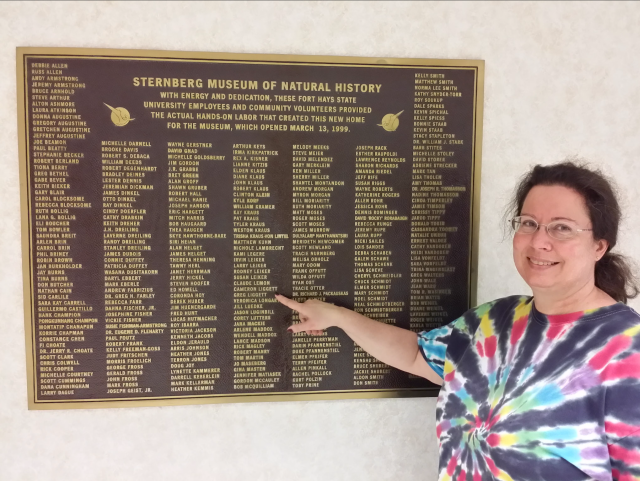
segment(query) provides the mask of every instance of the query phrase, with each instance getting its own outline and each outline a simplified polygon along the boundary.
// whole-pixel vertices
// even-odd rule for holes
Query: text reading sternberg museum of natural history
[[[285,332],[298,317],[274,299],[276,291],[298,300],[321,299],[353,309],[379,321],[417,331],[438,327],[460,315],[473,299],[473,234],[477,216],[474,187],[477,180],[481,87],[481,61],[456,65],[431,61],[406,65],[324,62],[320,66],[300,58],[283,61],[198,59],[128,58],[124,55],[50,55],[25,49],[21,57],[22,87],[24,209],[27,336],[31,408],[233,401],[250,395],[253,400],[351,396],[432,395],[437,391],[425,380],[397,371],[371,357],[341,331],[330,329],[320,337]]]
[[[268,80],[260,81],[256,80],[208,79],[206,83],[206,88],[211,89],[254,90],[275,90],[298,92],[315,92],[358,93],[380,93],[383,84],[359,83],[334,83],[332,89],[328,82],[294,81],[282,81]],[[204,88],[205,84],[202,79],[182,78],[133,77],[133,86],[138,87],[185,88]],[[193,98],[185,96],[180,98]]]

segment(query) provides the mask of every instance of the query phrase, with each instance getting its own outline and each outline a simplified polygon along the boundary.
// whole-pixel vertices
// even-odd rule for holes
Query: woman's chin
[[[533,289],[544,289],[553,288],[557,284],[554,279],[545,278],[541,276],[529,276],[528,278],[524,278],[525,282]]]
[[[528,269],[527,272],[521,273],[523,280],[532,288],[550,288],[554,287],[557,283],[557,277],[555,276],[546,275],[546,273],[542,272],[532,272]]]

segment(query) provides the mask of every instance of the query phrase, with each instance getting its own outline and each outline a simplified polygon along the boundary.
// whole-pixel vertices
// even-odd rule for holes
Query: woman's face
[[[595,263],[606,251],[607,241],[594,241],[591,231],[579,232],[575,237],[565,240],[558,240],[549,236],[545,227],[541,225],[534,234],[515,233],[513,239],[513,254],[516,267],[519,273],[533,291],[550,290],[556,295],[565,293],[569,295],[589,283],[593,283]],[[525,200],[520,215],[533,217],[539,224],[547,224],[553,221],[560,220],[571,223],[581,229],[591,229],[592,227],[584,200],[576,191],[563,186],[539,186],[532,187]]]

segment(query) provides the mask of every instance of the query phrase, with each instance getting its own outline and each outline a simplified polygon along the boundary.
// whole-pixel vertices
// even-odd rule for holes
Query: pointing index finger
[[[298,302],[294,300],[278,294],[275,294],[276,299],[281,303],[286,306],[298,312],[300,312],[303,305],[303,304]]]

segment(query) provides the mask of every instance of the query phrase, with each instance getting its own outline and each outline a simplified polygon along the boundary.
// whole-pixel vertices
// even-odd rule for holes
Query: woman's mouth
[[[544,267],[552,266],[560,263],[558,262],[547,261],[536,259],[535,259],[528,257],[529,262],[533,265],[535,266]]]

